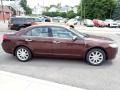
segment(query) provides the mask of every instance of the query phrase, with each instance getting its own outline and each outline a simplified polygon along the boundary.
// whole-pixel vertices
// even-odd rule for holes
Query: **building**
[[[60,10],[60,12],[64,12],[67,13],[67,12],[72,10],[72,7],[67,5],[63,6],[62,6]]]
[[[77,6],[71,7],[73,6],[64,5],[66,6],[59,6],[59,7],[55,5],[51,5],[48,11],[49,12],[63,12],[67,13],[67,12],[72,10],[74,13],[77,13]]]
[[[2,6],[0,6],[0,20],[3,20],[3,14],[4,14],[4,18],[5,20],[8,20],[11,16],[15,16],[16,15],[16,16],[21,16],[21,15],[24,15],[25,12],[23,9],[20,5],[19,3],[20,3],[20,0],[2,0],[3,1],[3,11],[2,11]],[[3,12],[4,11],[4,12]]]
[[[50,7],[48,11],[49,12],[56,12],[60,10],[56,5],[50,5]]]
[[[42,15],[42,12],[46,9],[44,7],[39,4],[37,4],[32,10],[32,14],[37,15]]]
[[[75,13],[79,12],[78,11],[78,6],[77,5],[73,7],[74,14]]]
[[[55,12],[59,11],[59,9],[55,7],[51,7],[49,10],[49,12]]]
[[[19,4],[21,0],[1,0],[3,1],[3,5],[6,6],[8,6],[11,10],[13,13],[13,15],[18,15],[16,16],[24,15],[25,11],[23,9],[20,5],[21,4]]]

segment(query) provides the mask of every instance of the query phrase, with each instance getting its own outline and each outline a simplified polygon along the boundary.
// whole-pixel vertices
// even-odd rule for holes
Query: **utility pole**
[[[43,1],[43,9],[42,13],[46,11],[45,10],[44,0]]]
[[[84,4],[84,20],[86,17],[85,18],[86,15],[86,10],[85,12],[86,8]]]
[[[81,18],[82,20],[83,10],[82,0],[81,1]]]
[[[1,5],[3,16],[3,20],[5,24],[5,19],[3,6],[3,1],[1,0]]]
[[[81,1],[81,21],[82,19],[82,14],[83,16],[82,10],[83,12],[82,8],[83,10],[82,0]],[[82,24],[82,23],[83,22],[79,23]]]

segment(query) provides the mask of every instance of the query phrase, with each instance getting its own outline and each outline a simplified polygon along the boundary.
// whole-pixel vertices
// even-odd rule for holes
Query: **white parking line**
[[[2,71],[0,71],[0,90],[86,90],[84,89],[83,89],[75,87],[64,85],[55,83],[48,81],[37,79],[21,75],[11,73]]]

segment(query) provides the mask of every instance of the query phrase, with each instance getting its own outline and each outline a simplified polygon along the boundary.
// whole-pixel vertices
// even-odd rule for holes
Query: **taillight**
[[[13,26],[15,24],[11,23],[10,26]]]
[[[8,38],[7,35],[3,35],[3,40],[6,40]]]

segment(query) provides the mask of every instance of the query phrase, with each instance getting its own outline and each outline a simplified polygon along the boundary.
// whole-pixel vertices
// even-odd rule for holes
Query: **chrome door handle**
[[[57,41],[53,41],[53,43],[58,44],[62,42]]]
[[[25,41],[29,42],[33,41],[30,39],[25,39]]]

